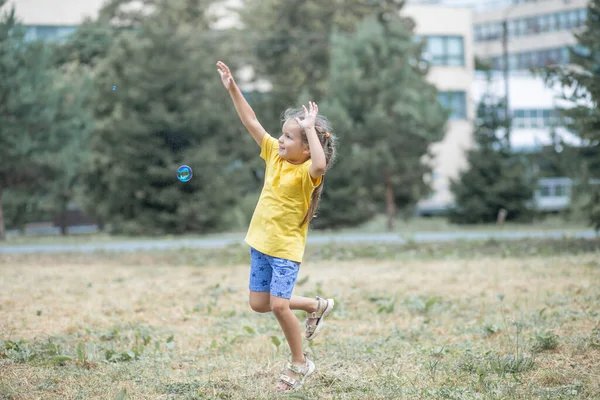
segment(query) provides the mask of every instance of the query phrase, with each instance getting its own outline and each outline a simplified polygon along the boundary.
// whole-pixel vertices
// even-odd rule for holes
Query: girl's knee
[[[271,310],[269,303],[259,302],[250,300],[249,304],[252,310],[259,313],[263,313],[270,312]]]
[[[270,308],[272,312],[276,315],[280,315],[290,310],[289,304],[289,300],[285,299],[281,299],[281,300],[278,299],[274,301],[271,301]]]

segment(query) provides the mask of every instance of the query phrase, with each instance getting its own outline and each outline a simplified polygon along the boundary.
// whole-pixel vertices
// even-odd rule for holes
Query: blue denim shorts
[[[269,256],[251,247],[251,262],[249,286],[250,291],[261,292],[269,292],[273,296],[290,299],[299,273],[300,263],[286,259]]]

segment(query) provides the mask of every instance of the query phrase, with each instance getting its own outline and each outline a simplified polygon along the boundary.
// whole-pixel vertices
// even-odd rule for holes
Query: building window
[[[587,9],[577,9],[548,14],[544,14],[532,17],[521,18],[508,20],[507,24],[508,36],[511,38],[532,35],[549,32],[574,29],[585,25],[587,18]],[[502,23],[496,22],[480,24],[474,26],[474,33],[475,41],[492,41],[501,40],[503,35]]]
[[[559,125],[558,113],[554,110],[550,109],[514,109],[512,112],[512,123],[515,128],[547,128]]]
[[[555,196],[564,196],[568,195],[568,191],[566,185],[562,185],[560,184],[556,186],[555,187]]]
[[[464,44],[463,37],[459,36],[427,36],[423,38],[426,40],[425,52],[429,57],[428,61],[433,65],[442,66],[462,66],[465,64],[464,59]]]
[[[550,186],[542,186],[539,191],[540,193],[540,197],[550,197],[551,195],[551,190]]]
[[[466,119],[467,115],[466,110],[466,93],[463,91],[449,91],[445,92],[439,92],[439,100],[441,104],[445,109],[449,111],[449,118],[452,120],[462,119]]]
[[[77,26],[52,26],[38,25],[36,26],[25,26],[26,32],[26,40],[30,41],[37,40],[42,40],[59,41],[65,38],[74,32],[77,28]]]
[[[551,64],[567,65],[570,61],[570,55],[567,47],[556,49],[549,49],[532,52],[518,53],[510,54],[508,58],[509,64],[509,69],[514,70],[525,70],[533,68],[539,68],[547,66]],[[492,69],[497,70],[502,70],[504,67],[504,60],[502,56],[498,56],[496,57],[492,57],[491,61]]]
[[[580,9],[579,12],[579,21],[581,26],[583,26],[586,24],[587,20],[587,9]]]

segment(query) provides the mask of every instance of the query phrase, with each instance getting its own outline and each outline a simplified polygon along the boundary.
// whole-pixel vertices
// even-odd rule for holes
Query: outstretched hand
[[[233,78],[230,70],[228,66],[224,63],[220,61],[218,61],[216,65],[217,65],[219,74],[220,74],[222,82],[224,86],[227,90],[230,90],[235,84],[235,82]]]
[[[317,114],[318,114],[318,105],[310,100],[309,103],[309,110],[303,105],[302,107],[305,113],[304,119],[296,118],[296,120],[302,129],[306,130],[309,129],[314,128]]]

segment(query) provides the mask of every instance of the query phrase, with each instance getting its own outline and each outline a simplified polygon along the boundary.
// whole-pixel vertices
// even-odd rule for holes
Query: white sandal
[[[280,376],[279,381],[285,383],[287,386],[287,388],[282,390],[276,390],[279,392],[285,392],[297,390],[301,388],[307,378],[314,372],[316,368],[314,363],[305,355],[306,363],[303,367],[299,367],[291,363],[287,363],[286,369],[292,371],[297,374],[301,378],[297,379],[293,378],[285,374],[285,373]]]
[[[308,315],[306,322],[306,332],[310,335],[306,337],[309,341],[310,340],[314,339],[322,328],[324,320],[332,311],[335,303],[333,299],[328,299],[326,300],[318,296],[315,297],[318,301],[318,306],[316,311],[312,313],[307,313]],[[317,319],[317,323],[314,325],[309,325],[309,319]]]

